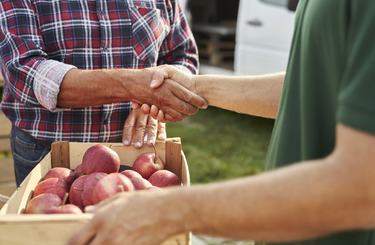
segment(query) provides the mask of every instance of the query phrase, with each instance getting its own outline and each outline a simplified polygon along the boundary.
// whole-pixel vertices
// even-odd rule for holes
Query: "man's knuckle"
[[[155,131],[157,129],[157,125],[155,124],[149,124],[148,126],[148,130],[151,131]]]
[[[189,103],[191,103],[193,100],[194,96],[190,93],[184,93],[184,100]]]

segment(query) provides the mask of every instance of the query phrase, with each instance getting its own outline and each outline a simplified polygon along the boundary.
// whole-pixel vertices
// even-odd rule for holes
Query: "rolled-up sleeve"
[[[70,109],[68,108],[57,108],[57,98],[59,91],[60,85],[66,73],[71,69],[77,68],[75,66],[64,64],[60,62],[52,60],[47,60],[42,62],[41,62],[36,71],[33,88],[37,99],[39,103],[50,111],[55,112]]]
[[[57,99],[59,88],[64,76],[73,66],[49,59],[45,49],[42,36],[39,28],[35,6],[29,1],[1,1],[0,6],[0,52],[2,71],[8,87],[17,101],[25,105],[38,106],[42,106],[51,111],[56,111],[61,110],[64,108],[56,109]]]

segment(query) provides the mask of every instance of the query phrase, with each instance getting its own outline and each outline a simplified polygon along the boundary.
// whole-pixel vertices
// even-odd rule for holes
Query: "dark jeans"
[[[12,126],[10,138],[11,148],[13,156],[14,164],[14,168],[17,188],[27,176],[33,169],[51,150],[42,145],[24,134],[18,127]]]

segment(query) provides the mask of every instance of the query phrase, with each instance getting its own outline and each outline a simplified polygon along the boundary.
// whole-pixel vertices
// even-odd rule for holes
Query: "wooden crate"
[[[11,127],[11,123],[0,109],[0,151],[1,155],[0,160],[0,195],[10,196],[16,189],[16,185],[14,171],[13,162],[13,158],[11,154],[10,137]],[[2,205],[2,201],[0,199],[0,209]]]
[[[220,25],[198,24],[193,25],[193,30],[194,36],[198,46],[199,54],[200,61],[209,65],[232,69],[234,58],[235,42],[235,38],[236,28],[230,25]]]
[[[38,214],[33,215],[29,214],[23,214],[24,209],[32,196],[34,187],[41,181],[46,173],[53,167],[57,167],[61,166],[73,169],[77,167],[82,161],[83,155],[88,148],[94,145],[94,143],[56,142],[52,144],[52,150],[33,170],[23,182],[18,189],[0,211],[0,244],[15,245],[30,245],[34,244],[43,245],[61,245],[65,244],[71,236],[89,220],[93,217],[93,214],[60,214],[52,215]],[[172,138],[165,141],[157,141],[155,145],[159,156],[164,160],[167,169],[175,173],[181,178],[184,188],[190,186],[190,180],[188,166],[184,155],[181,149],[180,138]],[[124,146],[120,143],[113,144],[103,144],[110,147],[119,154],[121,161],[121,165],[132,166],[135,159],[142,153],[153,151],[153,148],[144,145],[141,149],[137,149],[132,146]],[[162,245],[191,245],[191,233],[185,233],[167,239]]]

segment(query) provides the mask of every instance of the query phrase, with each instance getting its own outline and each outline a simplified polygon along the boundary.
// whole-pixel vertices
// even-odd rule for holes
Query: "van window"
[[[284,7],[288,5],[288,0],[260,0],[261,2],[265,2],[271,4],[282,6],[284,6]]]

